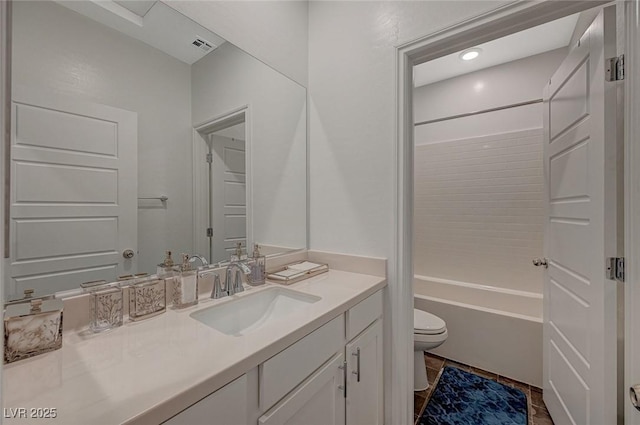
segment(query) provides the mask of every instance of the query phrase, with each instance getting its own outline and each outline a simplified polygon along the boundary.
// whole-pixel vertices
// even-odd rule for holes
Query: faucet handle
[[[236,270],[235,273],[233,289],[234,287],[234,293],[244,292],[244,287],[243,287],[241,274],[240,270]]]
[[[214,275],[214,283],[211,296],[212,299],[218,299],[223,297],[227,295],[227,292],[222,290],[220,277],[216,272]]]

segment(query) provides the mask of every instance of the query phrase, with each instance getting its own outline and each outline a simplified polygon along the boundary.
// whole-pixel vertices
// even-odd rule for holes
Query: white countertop
[[[382,277],[333,270],[287,287],[301,292],[320,296],[321,300],[270,325],[268,329],[245,336],[228,336],[189,317],[192,312],[229,300],[225,298],[218,300],[202,299],[198,305],[184,310],[168,310],[162,315],[136,323],[128,323],[117,329],[101,334],[70,332],[64,334],[63,347],[57,351],[4,366],[3,383],[4,424],[28,423],[87,424],[160,423],[253,368],[385,286],[387,281]],[[57,418],[53,420],[32,418],[8,420],[9,408],[56,408]],[[252,288],[231,298],[240,297],[273,285]]]

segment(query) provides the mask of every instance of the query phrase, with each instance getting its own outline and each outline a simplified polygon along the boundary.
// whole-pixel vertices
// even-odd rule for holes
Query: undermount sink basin
[[[302,293],[293,290],[277,287],[272,287],[258,292],[243,294],[237,299],[194,312],[190,316],[196,320],[227,335],[240,336],[256,331],[268,325],[297,311],[305,309],[308,305],[319,301],[321,297]]]

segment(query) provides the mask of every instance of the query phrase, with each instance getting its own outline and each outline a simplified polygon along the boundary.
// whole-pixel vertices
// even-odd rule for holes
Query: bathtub
[[[542,295],[540,294],[467,283],[416,275],[414,279],[414,307],[432,313],[445,320],[448,332],[447,342],[431,352],[444,357],[539,387],[542,385]]]

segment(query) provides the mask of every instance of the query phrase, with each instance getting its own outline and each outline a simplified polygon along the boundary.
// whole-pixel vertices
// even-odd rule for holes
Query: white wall
[[[267,245],[295,248],[305,248],[307,222],[306,199],[306,92],[304,88],[233,45],[227,42],[192,66],[192,110],[194,127],[245,105],[250,105],[250,117],[246,123],[247,145],[251,158],[252,212],[254,242]]]
[[[308,1],[202,1],[164,0],[165,3],[205,27],[306,87],[308,79]]]
[[[155,272],[155,265],[163,259],[165,248],[178,252],[192,252],[191,212],[192,208],[190,71],[189,66],[157,50],[97,23],[53,2],[14,2],[13,77],[13,84],[38,88],[88,101],[138,112],[138,196],[158,196],[163,194],[170,198],[164,209],[159,201],[140,201],[138,213],[139,271]]]
[[[416,126],[414,221],[414,274],[454,281],[536,293],[542,293],[542,271],[531,264],[533,258],[543,256],[543,216],[542,103],[424,125]],[[543,88],[566,54],[566,49],[558,49],[414,89],[414,113],[416,122],[434,119],[541,98]]]
[[[414,121],[419,122],[444,117],[542,98],[542,89],[552,74],[566,55],[568,49],[562,48],[510,62],[416,88],[414,92]]]
[[[394,191],[396,140],[396,46],[400,45],[498,7],[509,2],[462,1],[376,2],[369,1],[353,2],[311,1],[309,6],[310,192],[310,247],[315,250],[340,252],[389,258],[390,267],[395,266],[394,215],[395,204]],[[385,423],[395,423],[391,406],[402,410],[406,401],[389,391],[394,382],[399,382],[394,373],[406,366],[392,360],[391,334],[394,324],[387,304],[385,323]],[[388,281],[390,293],[398,283],[391,275]]]
[[[315,250],[341,252],[392,258],[394,242],[392,238],[394,201],[393,195],[395,144],[396,46],[490,10],[508,2],[461,1],[387,2],[349,2],[311,1],[309,5],[310,186],[310,247]]]

